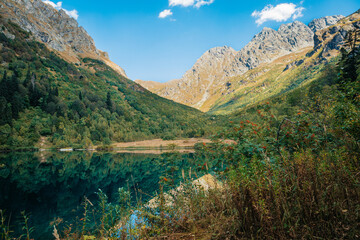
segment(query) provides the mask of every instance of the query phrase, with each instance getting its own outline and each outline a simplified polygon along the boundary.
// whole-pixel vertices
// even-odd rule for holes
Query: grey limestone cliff
[[[154,86],[154,84],[143,81],[140,83],[145,87],[160,95],[181,103],[202,109],[204,105],[211,97],[215,93],[216,89],[220,88],[226,84],[228,78],[241,75],[252,69],[259,67],[261,64],[270,63],[279,58],[295,52],[302,51],[306,48],[310,49],[314,47],[314,32],[319,31],[332,25],[338,22],[343,16],[337,15],[313,20],[308,26],[301,22],[297,21],[290,23],[281,25],[278,30],[265,27],[260,33],[256,34],[250,42],[239,51],[235,51],[232,47],[215,47],[205,52],[196,62],[191,69],[186,72],[181,79],[173,80],[167,83]],[[302,61],[296,63],[297,65],[302,64]],[[315,44],[317,39],[315,35]]]
[[[311,30],[315,33],[315,32],[323,29],[335,24],[345,16],[339,15],[335,15],[333,16],[328,16],[312,20],[308,25]]]
[[[67,15],[64,10],[58,10],[40,0],[0,0],[0,15],[5,18],[8,19],[17,24],[25,30],[31,32],[38,41],[42,42],[52,49],[60,53],[62,57],[71,62],[76,62],[83,57],[89,57],[102,60],[121,74],[126,76],[124,70],[109,60],[108,54],[97,49],[93,40],[85,30],[83,27],[79,26],[76,20]]]

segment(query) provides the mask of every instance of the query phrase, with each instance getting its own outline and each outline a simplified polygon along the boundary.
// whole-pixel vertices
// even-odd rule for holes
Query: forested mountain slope
[[[75,65],[64,60],[55,53],[49,50],[45,45],[34,40],[32,34],[22,29],[17,25],[0,17],[0,145],[7,148],[16,147],[30,147],[37,143],[42,135],[50,146],[61,147],[71,146],[76,147],[88,147],[94,144],[108,144],[113,141],[127,141],[160,137],[165,138],[202,136],[210,128],[204,129],[205,124],[212,125],[201,112],[191,108],[160,97],[148,91],[139,85],[127,79],[101,61],[83,57],[80,62]]]
[[[79,26],[77,21],[72,17],[68,15],[69,13],[62,9],[58,10],[50,1],[34,0],[2,0],[0,3],[0,15],[4,18],[10,20],[18,25],[23,29],[32,33],[36,40],[45,44],[50,49],[61,55],[61,57],[67,61],[74,63],[79,63],[81,59],[86,57],[100,60],[104,62],[109,66],[122,75],[126,77],[125,71],[110,60],[108,54],[96,48],[94,40],[92,38],[83,27]],[[56,4],[61,5],[61,1]]]

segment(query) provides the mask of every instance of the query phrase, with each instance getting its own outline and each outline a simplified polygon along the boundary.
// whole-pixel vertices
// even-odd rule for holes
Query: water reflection
[[[141,200],[146,202],[158,189],[159,178],[167,171],[181,169],[188,170],[191,166],[195,166],[193,153],[165,153],[161,155],[149,154],[122,153],[56,152],[38,152],[36,153],[12,153],[0,155],[0,209],[6,209],[8,217],[11,213],[11,223],[13,230],[20,231],[19,222],[20,211],[26,210],[26,212],[31,214],[30,223],[35,229],[34,236],[38,239],[50,239],[52,230],[51,221],[60,221],[64,227],[82,213],[81,203],[86,195],[92,201],[97,201],[96,193],[100,187],[108,196],[110,201],[115,201],[118,188],[123,187],[130,190],[134,201]],[[173,171],[175,182],[180,181],[181,171]]]

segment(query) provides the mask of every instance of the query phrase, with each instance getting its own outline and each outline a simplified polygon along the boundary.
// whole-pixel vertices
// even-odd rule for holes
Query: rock
[[[219,181],[212,175],[211,174],[207,174],[193,181],[192,180],[191,186],[192,184],[192,190],[208,192],[211,189],[217,189],[221,191],[224,189],[223,183]],[[175,189],[170,190],[168,193],[164,193],[164,204],[167,206],[172,206],[174,203],[174,196],[175,196],[184,192],[184,185],[181,184],[180,186]],[[153,198],[150,200],[148,202],[145,206],[151,208],[155,208],[159,207],[160,201],[160,196],[156,196],[158,197]]]
[[[260,64],[271,62],[278,58],[300,50],[304,48],[313,46],[314,42],[313,37],[314,35],[310,28],[301,22],[295,21],[295,22],[281,25],[277,31],[270,28],[265,28],[258,34],[240,51],[236,51],[232,48],[226,46],[213,48],[205,52],[197,61],[192,68],[185,73],[181,79],[175,80],[169,82],[158,86],[159,88],[154,90],[152,83],[140,82],[144,87],[162,96],[181,103],[206,111],[209,106],[207,102],[211,100],[217,89],[224,86],[229,78],[243,74],[252,69],[257,68]]]
[[[264,28],[259,34],[255,35],[251,42],[238,52],[233,66],[237,66],[238,68],[243,69],[243,73],[258,66],[262,63],[272,62],[273,60],[304,48],[313,46],[313,32],[304,24],[296,20],[295,22],[281,25],[277,31],[269,28]]]
[[[2,33],[8,38],[14,40],[15,39],[15,35],[11,34],[7,29],[3,26],[1,26],[0,31]],[[2,30],[3,27],[5,28],[3,29]]]
[[[358,12],[346,18],[340,15],[324,17],[311,21],[308,26],[298,21],[287,24],[282,24],[277,31],[270,28],[264,28],[260,33],[256,34],[253,38],[244,48],[237,52],[230,47],[218,47],[210,49],[201,56],[191,69],[186,72],[181,79],[173,80],[166,83],[159,84],[143,81],[139,83],[149,90],[166,98],[206,111],[226,92],[231,91],[231,86],[227,86],[226,84],[230,78],[241,75],[263,64],[271,63],[280,58],[290,54],[306,50],[306,48],[314,48],[307,56],[312,56],[316,51],[324,50],[318,58],[323,59],[335,55],[341,46],[348,30],[355,28],[360,26]],[[304,60],[298,60],[290,63],[284,68],[284,72],[294,66],[298,66],[304,62]],[[342,27],[345,22],[351,23],[351,26]]]
[[[345,16],[339,15],[335,15],[333,16],[328,16],[312,20],[308,25],[309,27],[314,33],[319,30],[326,28],[335,24]]]
[[[319,55],[319,59],[325,60],[338,54],[340,49],[343,45],[348,32],[352,30],[359,29],[360,27],[360,15],[359,10],[353,14],[347,17],[340,18],[335,25],[318,30],[315,34],[314,39],[314,49],[311,54],[312,55],[320,51]]]
[[[302,60],[295,61],[289,64],[287,64],[283,71],[286,71],[295,66],[300,66],[303,62],[304,64],[304,59],[300,59]]]
[[[64,59],[74,63],[79,62],[80,58],[88,57],[101,60],[110,65],[110,61],[107,54],[97,49],[93,40],[85,30],[83,27],[79,26],[76,20],[67,15],[64,10],[58,10],[40,0],[1,0],[0,5],[0,12],[1,16],[17,24],[25,30],[30,32],[34,35],[35,39],[46,44],[49,48],[59,52]],[[126,76],[124,70],[119,67],[109,66],[112,67],[122,75]]]

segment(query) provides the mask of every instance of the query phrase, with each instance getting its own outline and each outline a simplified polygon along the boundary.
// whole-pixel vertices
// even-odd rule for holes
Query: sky
[[[201,55],[212,47],[223,46],[229,46],[238,51],[243,47],[264,27],[269,27],[277,30],[280,25],[298,20],[307,24],[313,19],[325,16],[341,14],[347,16],[360,8],[360,0],[312,0],[296,1],[230,0],[101,0],[70,0],[54,1],[46,0],[47,3],[58,9],[63,9],[80,23],[93,38],[98,49],[108,52],[111,60],[123,68],[131,80],[139,79],[163,82],[179,78],[192,66]]]

